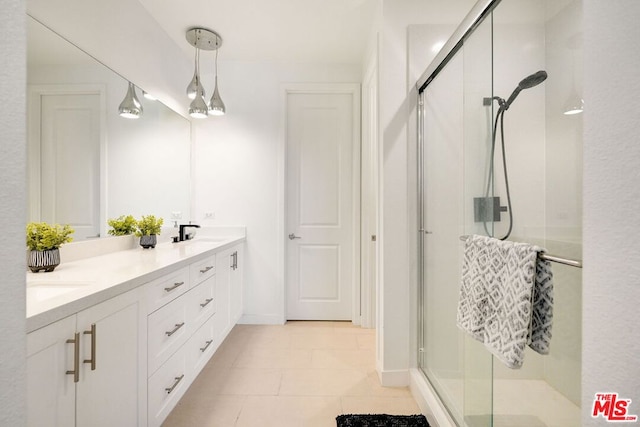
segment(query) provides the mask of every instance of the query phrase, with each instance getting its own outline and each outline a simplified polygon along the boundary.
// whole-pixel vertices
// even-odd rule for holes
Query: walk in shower
[[[452,418],[459,426],[566,427],[580,426],[581,322],[582,178],[582,44],[582,2],[569,0],[480,0],[430,65],[423,63],[418,80],[418,178],[418,348],[418,366]],[[550,355],[541,356],[528,348],[522,369],[511,370],[492,356],[483,345],[456,328],[456,313],[459,294],[463,246],[459,236],[474,234],[487,235],[540,245],[566,263],[554,263],[554,316]],[[409,27],[410,69],[418,70],[423,53],[439,42],[443,28],[425,25]],[[517,87],[517,99],[504,108]],[[505,168],[508,176],[509,195],[505,183]]]

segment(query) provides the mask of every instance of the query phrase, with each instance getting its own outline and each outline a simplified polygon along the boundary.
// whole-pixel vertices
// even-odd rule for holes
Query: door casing
[[[278,281],[281,295],[280,304],[279,323],[285,323],[287,318],[286,308],[287,306],[286,247],[288,239],[287,234],[287,197],[286,193],[287,179],[287,160],[286,141],[287,117],[287,100],[289,94],[351,94],[354,100],[352,109],[353,129],[353,175],[352,179],[354,205],[351,219],[353,231],[352,241],[354,265],[352,272],[353,277],[352,302],[352,323],[359,325],[361,320],[360,307],[360,159],[361,142],[360,131],[361,114],[360,109],[361,100],[359,83],[338,83],[328,84],[303,83],[299,84],[281,84],[281,131],[278,158],[278,237],[277,259],[278,267]]]

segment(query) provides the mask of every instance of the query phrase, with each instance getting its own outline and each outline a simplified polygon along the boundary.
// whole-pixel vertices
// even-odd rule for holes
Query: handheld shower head
[[[543,82],[547,77],[547,73],[543,70],[539,71],[526,77],[520,81],[518,85],[505,103],[501,106],[503,110],[507,110],[521,91],[522,90],[531,88],[538,85]]]
[[[545,81],[548,75],[545,70],[541,70],[523,79],[517,86],[521,89],[526,89],[531,88],[538,85],[544,81]]]

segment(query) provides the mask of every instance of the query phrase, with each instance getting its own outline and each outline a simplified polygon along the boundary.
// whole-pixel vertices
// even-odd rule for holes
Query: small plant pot
[[[33,273],[37,273],[41,271],[48,272],[52,272],[60,263],[60,256],[59,249],[54,249],[42,251],[31,250],[28,255],[27,265]]]
[[[155,247],[157,243],[157,236],[155,235],[142,235],[140,238],[140,246],[141,246],[145,249],[151,248],[155,248]]]

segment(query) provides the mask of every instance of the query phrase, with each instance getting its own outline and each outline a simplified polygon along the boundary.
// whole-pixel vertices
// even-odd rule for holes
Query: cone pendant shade
[[[135,87],[130,81],[128,85],[128,90],[126,95],[119,107],[119,113],[121,117],[132,119],[136,119],[140,117],[143,112],[143,108],[135,93]]]
[[[204,99],[206,95],[203,87],[200,80],[199,69],[199,50],[200,49],[196,48],[195,57],[195,62],[194,73],[193,77],[191,81],[187,87],[186,91],[188,98],[194,100],[197,94]]]
[[[565,103],[563,109],[565,115],[573,115],[582,113],[584,109],[584,101],[577,93],[574,88],[572,93]]]
[[[210,101],[209,107],[209,111],[211,115],[225,115],[226,111],[225,105],[221,98],[219,94],[217,80],[217,75],[215,81],[215,86],[213,95]]]
[[[195,98],[191,103],[189,109],[189,115],[194,118],[206,118],[208,115],[208,107],[202,96],[198,94]]]

